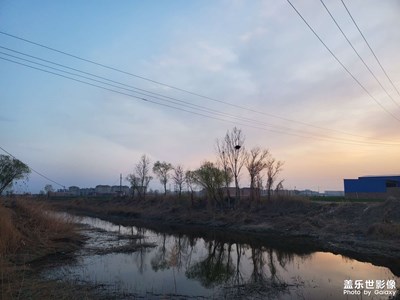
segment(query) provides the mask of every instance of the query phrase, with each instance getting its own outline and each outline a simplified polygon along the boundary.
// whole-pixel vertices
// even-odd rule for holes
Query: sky
[[[330,53],[286,0],[244,1],[239,0],[101,1],[22,1],[0,0],[0,146],[45,176],[65,186],[93,187],[99,184],[119,185],[119,174],[130,174],[143,153],[153,161],[166,161],[193,170],[207,160],[216,161],[215,142],[236,126],[244,132],[246,149],[257,147],[268,148],[275,158],[286,163],[280,176],[286,189],[343,190],[343,179],[367,175],[399,174],[400,70],[400,3],[396,0],[353,0],[344,2],[393,84],[386,77],[340,0],[323,1],[369,69],[371,74],[345,39],[320,1],[290,1],[329,49]],[[28,182],[16,184],[15,191],[36,193],[49,183],[56,188],[61,187],[32,172]],[[240,180],[242,186],[248,185],[248,176],[243,169]],[[161,188],[155,178],[150,187]]]

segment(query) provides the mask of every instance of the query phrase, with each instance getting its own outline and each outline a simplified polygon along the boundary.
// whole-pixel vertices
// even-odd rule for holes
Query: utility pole
[[[122,196],[122,172],[120,175],[120,196]]]

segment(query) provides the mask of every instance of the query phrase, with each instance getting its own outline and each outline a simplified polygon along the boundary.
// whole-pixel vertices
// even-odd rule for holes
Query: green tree
[[[212,201],[213,205],[219,204],[221,205],[223,198],[223,190],[225,179],[225,175],[224,171],[215,166],[212,162],[207,161],[202,164],[200,168],[194,171],[194,178],[196,183],[201,186],[206,190],[208,198]]]
[[[169,173],[172,169],[172,165],[170,163],[157,161],[158,162],[154,163],[153,169],[153,173],[157,176],[164,188],[164,195],[166,195],[167,189],[167,183],[170,177]]]
[[[48,195],[49,193],[54,191],[53,186],[50,184],[46,184],[44,188],[44,190]]]
[[[19,160],[10,156],[4,155],[0,155],[0,196],[4,190],[8,187],[12,186],[12,183],[16,180],[22,179],[30,173],[30,170],[28,166]]]

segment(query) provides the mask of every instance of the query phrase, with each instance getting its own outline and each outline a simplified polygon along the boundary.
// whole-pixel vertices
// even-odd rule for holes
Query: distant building
[[[344,179],[345,198],[349,198],[374,199],[385,199],[390,196],[400,197],[400,175],[396,175],[392,176],[368,176],[358,177],[358,179]]]
[[[80,191],[80,195],[83,196],[94,196],[95,194],[95,189],[93,188],[81,188]]]
[[[70,186],[68,190],[68,193],[72,196],[80,196],[80,188],[76,186]]]
[[[343,197],[344,195],[344,191],[325,191],[324,194],[325,196],[330,197]]]
[[[97,185],[95,188],[95,194],[98,195],[108,195],[112,193],[111,191],[111,187],[108,185]]]
[[[297,195],[306,196],[321,196],[321,195],[318,191],[314,191],[309,189],[304,189],[306,190],[297,191]]]
[[[122,196],[129,195],[131,194],[130,189],[128,186],[121,186],[117,185],[119,186],[112,186],[111,189],[111,193],[113,194],[117,194]]]

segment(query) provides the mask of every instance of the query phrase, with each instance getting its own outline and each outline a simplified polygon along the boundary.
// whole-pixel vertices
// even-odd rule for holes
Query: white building
[[[97,185],[95,188],[95,194],[98,195],[105,195],[113,193],[111,191],[111,187],[108,185]]]

